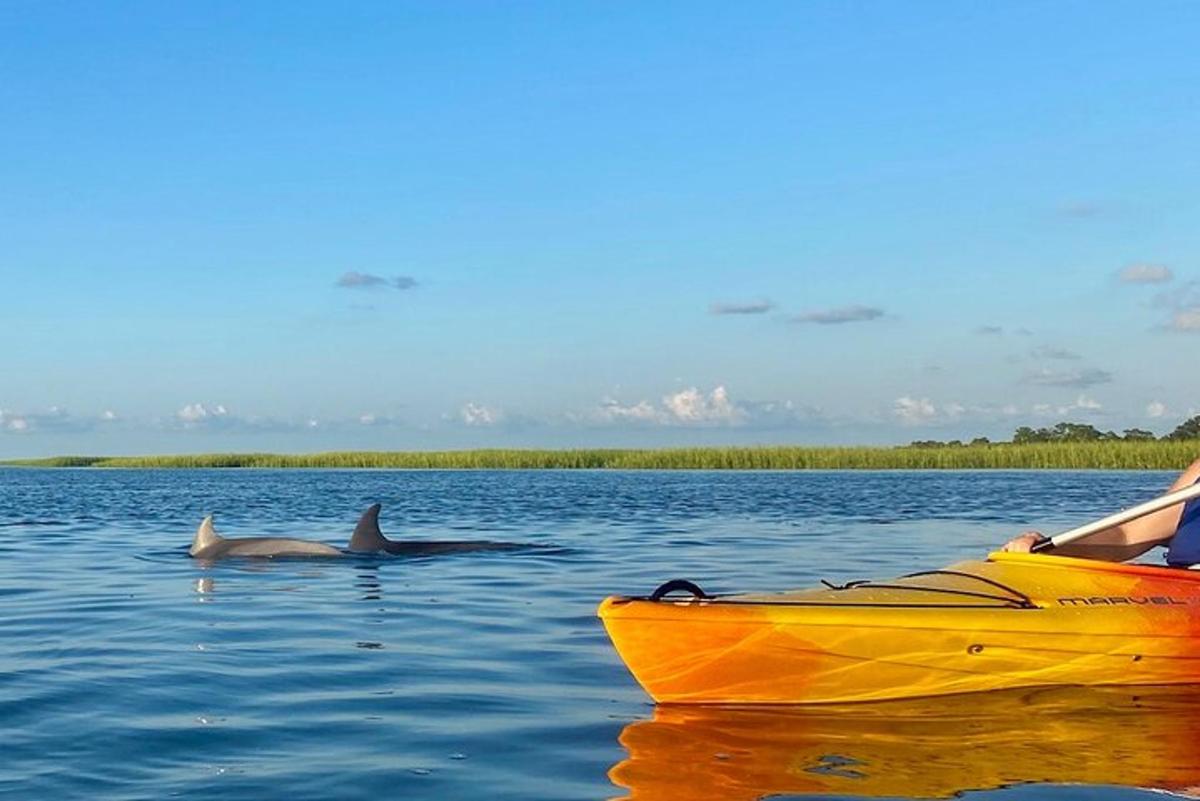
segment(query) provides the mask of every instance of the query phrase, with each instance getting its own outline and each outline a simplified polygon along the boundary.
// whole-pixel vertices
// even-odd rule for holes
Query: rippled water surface
[[[1186,779],[1168,745],[1184,737],[1191,752],[1200,730],[1180,703],[1111,697],[992,700],[990,708],[954,706],[845,716],[657,712],[620,663],[593,613],[605,594],[644,594],[667,578],[688,577],[711,591],[769,590],[912,571],[979,555],[1028,524],[1060,530],[1158,494],[1171,479],[1163,473],[1017,472],[861,473],[249,471],[0,470],[0,795],[16,798],[288,798],[668,799],[858,796],[1109,799],[1143,797],[1143,791],[1117,784],[1176,786]],[[212,511],[223,534],[305,537],[343,546],[363,508],[383,502],[382,527],[391,538],[494,539],[542,548],[420,558],[378,557],[335,560],[234,560],[204,566],[186,555],[200,517]],[[858,764],[841,764],[837,742],[874,743]],[[1109,732],[1133,731],[1169,750],[1152,753]],[[1094,721],[1087,710],[1104,707],[1110,717]],[[978,755],[961,751],[973,736]]]

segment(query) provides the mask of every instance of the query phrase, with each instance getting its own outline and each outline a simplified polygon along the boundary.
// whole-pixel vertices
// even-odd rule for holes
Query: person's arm
[[[1140,555],[1154,547],[1168,542],[1175,533],[1183,510],[1183,504],[1178,504],[1087,537],[1084,541],[1069,544],[1052,550],[1057,555],[1111,561],[1124,561]],[[1046,538],[1038,532],[1028,531],[1004,544],[1001,550],[1011,552],[1029,552],[1033,545]],[[1194,485],[1200,478],[1200,458],[1189,466],[1170,487],[1171,491]]]

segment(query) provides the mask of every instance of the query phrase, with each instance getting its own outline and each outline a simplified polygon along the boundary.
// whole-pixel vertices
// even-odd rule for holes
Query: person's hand
[[[1024,553],[1030,553],[1033,546],[1047,539],[1044,535],[1036,531],[1027,531],[1010,540],[1001,547],[1001,552]]]

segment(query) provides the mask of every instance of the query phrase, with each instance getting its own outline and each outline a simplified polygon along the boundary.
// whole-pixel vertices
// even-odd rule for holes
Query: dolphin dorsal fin
[[[212,515],[208,515],[202,521],[197,530],[191,547],[189,553],[194,556],[199,552],[208,547],[223,540],[214,530]]]
[[[383,549],[388,542],[380,530],[378,519],[382,504],[375,503],[365,511],[358,522],[349,542],[348,550],[359,552],[373,552]]]

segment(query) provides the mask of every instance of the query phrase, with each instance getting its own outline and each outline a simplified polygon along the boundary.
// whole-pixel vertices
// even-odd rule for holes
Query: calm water
[[[597,799],[627,796],[672,799],[888,795],[969,795],[989,799],[1150,797],[1136,788],[1071,786],[1090,763],[1115,766],[1100,784],[1141,783],[1177,766],[1141,765],[1138,747],[1113,750],[1106,722],[1091,722],[1086,707],[1112,707],[1118,729],[1149,725],[1148,739],[1162,719],[1186,731],[1191,718],[1177,709],[1149,720],[1129,699],[1035,704],[1038,715],[1011,714],[1030,699],[993,700],[989,714],[943,708],[937,730],[922,729],[925,713],[863,713],[860,718],[657,713],[614,654],[593,611],[607,593],[646,593],[667,577],[689,577],[711,591],[767,590],[911,571],[976,556],[1031,522],[1056,531],[1161,492],[1170,477],[1157,473],[698,473],[275,471],[0,471],[0,796],[19,798],[362,798]],[[498,539],[549,547],[418,559],[237,560],[204,567],[185,552],[199,519],[212,511],[223,534],[298,536],[344,545],[361,510],[380,500],[384,532],[395,538]],[[959,742],[982,735],[988,757],[952,757]],[[870,757],[843,765],[847,743],[876,743]],[[1057,782],[998,789],[1018,781]],[[871,761],[887,759],[886,776]]]

